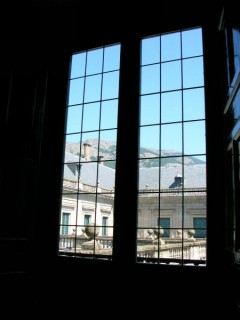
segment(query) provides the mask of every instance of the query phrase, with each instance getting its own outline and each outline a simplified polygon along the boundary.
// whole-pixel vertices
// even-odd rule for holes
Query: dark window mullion
[[[123,264],[135,263],[136,259],[136,230],[137,208],[137,190],[138,186],[137,177],[138,145],[139,106],[139,77],[140,55],[140,40],[129,36],[121,45],[121,53],[119,93],[118,131],[117,146],[116,179],[114,230],[113,260]]]
[[[182,36],[182,32],[180,32],[180,39],[181,43],[180,47],[181,53],[181,93],[182,113],[182,116],[181,114],[182,120],[181,126],[182,136],[182,143],[181,147],[182,159],[182,164],[181,173],[183,178],[183,182],[182,197],[181,205],[182,215],[182,229],[181,227],[182,233],[182,263],[183,265],[184,257],[184,244],[185,238],[184,240],[185,221],[185,199],[183,191],[184,187],[185,189],[184,182],[184,176],[185,178],[184,171],[185,154],[184,143],[184,109],[183,90],[183,59],[183,47]]]
[[[160,223],[161,215],[161,192],[160,194],[161,186],[161,178],[162,158],[162,143],[161,139],[162,129],[162,102],[161,104],[162,96],[162,83],[161,79],[162,69],[162,61],[161,57],[162,47],[161,42],[162,38],[160,35],[159,47],[160,45],[160,51],[159,49],[160,55],[159,60],[160,70],[160,74],[159,72],[160,77],[159,82],[160,80],[160,91],[159,89],[160,94],[159,97],[160,101],[159,102],[160,106],[160,110],[159,129],[159,166],[158,183],[159,187],[158,198],[158,221],[159,219],[158,227],[162,227]],[[159,262],[160,256],[160,252],[159,248],[160,242],[158,242],[158,255],[157,257]]]

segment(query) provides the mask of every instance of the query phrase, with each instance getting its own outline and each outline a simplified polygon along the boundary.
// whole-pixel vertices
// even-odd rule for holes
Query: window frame
[[[137,203],[138,171],[138,164],[139,110],[139,100],[140,74],[139,70],[140,62],[140,42],[144,35],[133,34],[126,36],[122,40],[115,41],[121,44],[120,78],[119,85],[119,110],[118,121],[117,154],[116,158],[118,159],[116,166],[116,188],[115,193],[116,195],[114,209],[114,243],[112,260],[120,264],[123,260],[127,264],[136,265],[136,236],[137,214]],[[125,115],[131,107],[133,111],[127,120]],[[204,26],[194,25],[188,29],[201,27],[204,34]],[[132,167],[132,174],[130,180],[127,172]],[[128,226],[128,233],[121,232],[126,226],[126,222]],[[112,41],[103,45],[111,45],[115,43]],[[129,212],[136,212],[136,214],[129,215]],[[131,136],[125,133],[131,131]],[[128,194],[127,199],[122,196]],[[151,31],[150,35],[156,34]],[[129,156],[126,160],[126,153]],[[127,206],[129,210],[124,210]],[[184,30],[187,28],[181,29],[176,30]],[[128,202],[131,197],[132,201]],[[124,126],[120,125],[124,122]],[[128,181],[127,185],[124,181]],[[205,51],[203,55],[205,58]]]

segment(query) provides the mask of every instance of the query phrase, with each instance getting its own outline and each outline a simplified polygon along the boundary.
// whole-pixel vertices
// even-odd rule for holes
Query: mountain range
[[[116,149],[116,142],[110,141],[101,140],[101,143],[99,151],[101,156],[103,156],[103,160],[112,160],[105,164],[111,167],[115,169]],[[145,147],[140,147],[140,158],[144,158],[144,161],[141,162],[141,166],[146,168],[155,167],[159,166],[159,159],[154,157],[159,157],[159,150]],[[161,158],[161,166],[171,165],[173,164],[177,164],[181,165],[182,163],[181,153],[175,150],[161,150],[161,156],[164,158]],[[98,139],[90,139],[85,142],[91,145],[90,154],[91,160],[97,160],[98,150]],[[76,155],[80,155],[79,143],[71,142],[66,142],[65,150]],[[205,162],[196,157],[192,156],[184,156],[184,164],[186,165],[205,164]],[[83,146],[82,149],[82,156],[84,156],[83,151]]]

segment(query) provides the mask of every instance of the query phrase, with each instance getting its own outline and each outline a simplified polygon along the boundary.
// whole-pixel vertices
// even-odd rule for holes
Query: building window
[[[115,190],[115,171],[117,140],[118,102],[120,63],[120,43],[75,53],[71,57],[68,85],[68,96],[66,108],[66,119],[64,139],[65,149],[63,165],[62,204],[67,197],[77,204],[72,217],[75,241],[72,251],[68,251],[68,255],[81,255],[100,258],[102,248],[98,239],[100,227],[105,231],[106,225],[101,226],[100,214],[100,204],[105,203],[111,209],[110,229],[113,230],[113,214]],[[112,255],[112,249],[104,252],[104,257],[110,259]],[[84,215],[84,210],[91,210],[92,215]],[[59,254],[64,255],[65,253],[62,249]],[[112,232],[111,230],[110,240],[112,244]],[[83,233],[86,237],[83,243]]]
[[[159,220],[158,221],[157,226],[163,228],[163,237],[168,237],[169,239],[170,235],[170,218],[165,218],[161,217],[157,219]]]
[[[91,215],[89,215],[85,214],[84,217],[84,226],[86,226],[90,224],[91,220]]]
[[[68,213],[63,212],[62,215],[62,235],[68,235],[69,233],[69,226],[70,218],[70,214]]]
[[[193,220],[193,227],[195,231],[195,238],[205,238],[206,236],[206,218],[204,217],[205,218],[199,217],[194,217]]]
[[[80,237],[83,229],[86,225],[83,215],[83,210],[92,210],[92,218],[89,228],[85,228],[86,243],[75,241],[74,255],[107,259],[123,259],[132,256],[137,263],[146,263],[188,265],[206,264],[206,241],[206,237],[198,243],[189,209],[201,209],[207,219],[206,199],[207,195],[206,184],[205,99],[202,29],[199,27],[190,29],[141,38],[130,36],[120,44],[112,45],[73,54],[71,60],[68,101],[66,107],[65,154],[63,166],[63,185],[62,198],[72,198],[77,203],[74,221],[76,241]],[[101,245],[100,237],[102,229],[102,235],[109,237],[107,248]],[[101,209],[110,212],[107,221],[101,216]],[[120,75],[120,47],[121,49],[121,78]]]
[[[179,264],[191,264],[193,260],[199,260],[203,265],[207,261],[201,255],[203,243],[195,241],[195,230],[192,230],[192,222],[187,213],[189,207],[199,206],[206,211],[206,202],[202,201],[202,195],[206,196],[206,156],[205,123],[204,67],[203,62],[202,28],[196,28],[180,31],[143,38],[141,42],[140,87],[139,99],[140,103],[138,172],[139,179],[138,188],[138,207],[145,210],[138,210],[137,241],[137,262],[169,263],[178,261]],[[148,260],[150,245],[144,250],[142,234],[147,234],[142,231],[151,228],[156,236],[152,245],[151,259]],[[171,227],[161,213],[166,210],[172,210],[172,223]],[[172,240],[163,240],[165,234],[171,234],[175,238],[174,246]],[[152,219],[153,205],[157,212],[158,220]],[[191,240],[195,250],[194,256],[189,245]],[[167,249],[166,244],[171,244],[171,248]],[[203,230],[206,236],[206,225]],[[199,228],[196,235],[200,234]]]
[[[106,217],[102,217],[102,236],[107,236],[107,230],[108,218]]]

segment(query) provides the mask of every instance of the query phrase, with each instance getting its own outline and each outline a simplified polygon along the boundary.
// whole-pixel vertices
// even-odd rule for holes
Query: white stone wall
[[[90,223],[94,223],[100,227],[100,235],[102,235],[101,224],[102,226],[102,218],[107,216],[107,227],[108,225],[107,232],[108,236],[113,236],[113,206],[114,198],[111,196],[103,196],[99,195],[97,204],[95,204],[96,198],[95,194],[83,194],[78,199],[76,194],[68,195],[67,194],[62,196],[62,206],[61,213],[65,212],[70,214],[69,217],[69,235],[76,233],[81,236],[82,232],[82,228],[84,228],[84,215],[91,215]],[[62,223],[62,213],[61,215],[61,225]]]
[[[148,235],[148,229],[153,229],[158,227],[157,223],[160,209],[160,217],[170,219],[170,239],[179,236],[178,231],[180,228],[187,235],[188,229],[193,229],[193,217],[206,217],[206,197],[204,193],[198,193],[190,192],[183,197],[183,193],[168,193],[161,195],[160,202],[157,193],[147,193],[138,197],[138,238],[146,238]],[[77,235],[81,235],[84,224],[84,215],[89,214],[91,217],[91,223],[96,223],[96,225],[100,226],[100,231],[99,235],[102,235],[101,224],[102,226],[102,217],[108,217],[108,227],[114,226],[114,215],[113,211],[114,205],[114,199],[113,194],[107,194],[109,195],[99,193],[97,196],[97,203],[95,206],[96,196],[94,193],[90,194],[85,194],[83,193],[79,195],[73,193],[72,195],[67,194],[62,196],[62,212],[70,213],[69,230],[69,234],[73,234],[77,231]],[[108,229],[107,236],[112,236],[113,232],[113,228],[109,228]]]
[[[148,234],[147,230],[150,229],[157,228],[158,217],[170,219],[170,238],[173,238],[177,236],[177,230],[180,229],[187,230],[193,228],[193,217],[206,217],[206,196],[201,194],[197,194],[192,194],[183,198],[182,195],[173,195],[169,194],[169,196],[164,195],[160,200],[160,213],[159,210],[159,199],[156,195],[152,196],[148,195],[139,197],[138,212],[138,238],[145,238]]]

